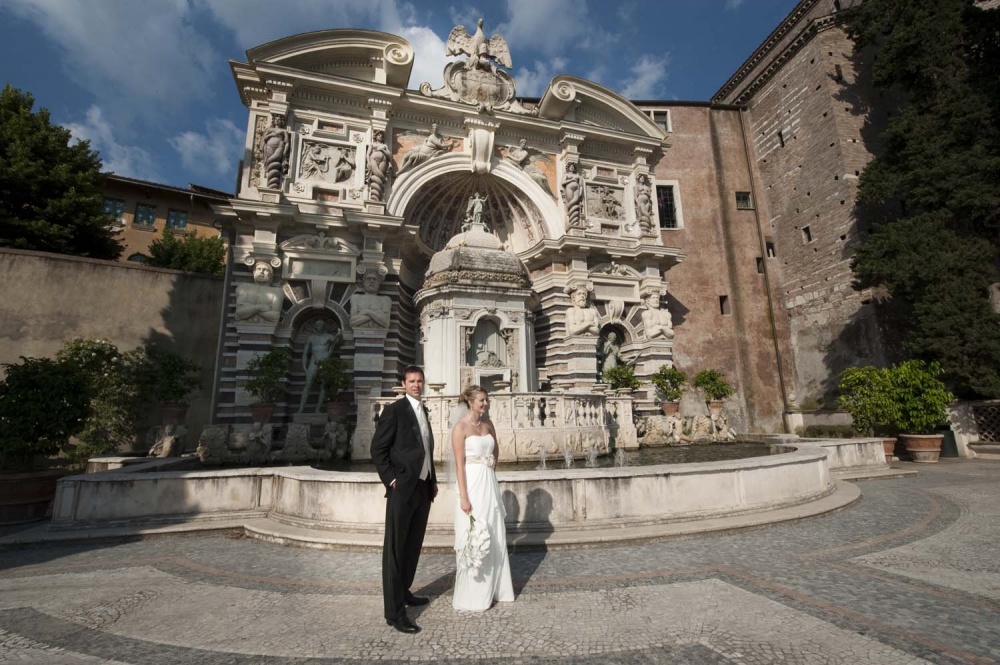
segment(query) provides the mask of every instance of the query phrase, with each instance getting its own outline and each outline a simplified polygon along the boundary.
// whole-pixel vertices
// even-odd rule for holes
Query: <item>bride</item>
[[[491,422],[485,415],[489,403],[486,391],[475,385],[467,388],[460,397],[451,435],[451,450],[455,468],[454,478],[457,482],[457,503],[455,515],[455,543],[457,567],[453,606],[457,610],[484,611],[490,608],[494,601],[514,602],[514,596],[507,550],[504,520],[505,514],[494,470],[496,443],[496,432]],[[489,548],[478,570],[471,570],[461,564],[461,553],[470,529],[470,513],[475,520],[477,528],[485,525],[489,534]]]

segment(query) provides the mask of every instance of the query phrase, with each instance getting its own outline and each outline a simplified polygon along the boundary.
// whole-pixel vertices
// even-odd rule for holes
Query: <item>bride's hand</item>
[[[470,501],[466,498],[460,498],[460,507],[463,512],[467,514],[471,513],[472,507]]]

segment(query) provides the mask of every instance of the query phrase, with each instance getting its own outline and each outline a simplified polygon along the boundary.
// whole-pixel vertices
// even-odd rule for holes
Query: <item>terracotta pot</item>
[[[327,414],[329,419],[334,420],[342,420],[346,418],[349,412],[350,404],[345,402],[333,401],[329,401],[326,405]]]
[[[169,424],[178,425],[183,423],[189,408],[189,405],[185,403],[160,403],[160,415],[162,424]]]
[[[720,400],[711,400],[708,402],[708,406],[711,416],[717,416],[721,413],[723,409],[724,401]]]
[[[662,412],[664,416],[675,416],[679,411],[679,402],[675,401],[661,401],[660,405]]]
[[[883,438],[882,441],[884,455],[887,464],[891,462],[894,456],[894,452],[897,442],[897,438]]]
[[[46,518],[49,507],[55,494],[57,480],[68,473],[64,470],[51,470],[11,472],[0,472],[0,525],[15,524],[41,520]]]
[[[914,462],[926,463],[933,463],[938,462],[944,435],[938,434],[924,435],[908,434],[900,434],[900,439],[906,448],[908,454]]]
[[[250,405],[250,409],[253,421],[252,422],[266,424],[270,422],[276,406],[272,403],[255,403]]]

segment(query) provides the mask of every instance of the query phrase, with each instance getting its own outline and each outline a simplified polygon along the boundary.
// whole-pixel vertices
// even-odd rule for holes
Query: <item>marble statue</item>
[[[387,329],[390,321],[391,305],[391,297],[378,294],[383,278],[379,271],[369,270],[364,273],[361,280],[363,289],[362,293],[355,292],[351,297],[351,316],[350,320],[352,328],[378,328]]]
[[[583,182],[582,177],[578,175],[576,163],[568,163],[565,172],[560,184],[563,201],[567,216],[567,227],[572,228],[582,227],[582,208]]]
[[[250,427],[248,431],[237,433],[234,429],[233,438],[240,437],[243,450],[241,461],[245,464],[256,465],[263,464],[268,461],[271,448],[273,430],[272,425],[255,422]]]
[[[291,423],[288,428],[283,448],[274,454],[275,460],[292,463],[313,461],[321,458],[320,452],[311,445],[309,439],[309,426],[303,423]]]
[[[231,457],[227,443],[229,432],[229,426],[207,426],[202,430],[196,450],[196,454],[204,465],[218,465],[231,461]]]
[[[495,352],[487,350],[486,345],[481,343],[477,346],[475,366],[492,367],[503,367],[503,363]]]
[[[298,412],[303,414],[310,394],[312,390],[318,365],[324,360],[330,357],[334,351],[340,338],[339,332],[333,335],[328,331],[326,323],[320,319],[316,319],[311,326],[311,334],[307,337],[304,348],[302,361],[306,379],[301,398]],[[316,410],[319,411],[325,401],[325,389],[321,384]]]
[[[320,179],[329,171],[330,165],[330,156],[327,152],[324,145],[319,143],[310,143],[306,145],[302,158],[300,169],[300,178],[305,179],[315,178]]]
[[[350,438],[350,433],[348,428],[344,423],[337,420],[329,420],[325,427],[323,438],[323,447],[320,451],[320,459],[325,461],[331,458],[340,459],[345,459],[348,453],[348,445]]]
[[[494,62],[509,69],[512,65],[509,48],[504,38],[495,34],[488,41],[483,30],[484,21],[481,17],[477,22],[477,30],[473,35],[469,35],[464,26],[460,25],[453,28],[446,44],[446,55],[450,56],[463,54],[469,56],[466,62],[466,68],[493,71],[494,67]]]
[[[422,143],[410,149],[405,156],[399,171],[401,173],[430,159],[450,151],[454,145],[453,140],[443,138],[438,131],[438,125],[435,123],[431,125],[430,134],[426,137]]]
[[[392,163],[390,149],[384,142],[384,132],[380,130],[374,130],[372,137],[372,142],[368,149],[366,164],[366,172],[365,176],[366,182],[369,186],[369,195],[372,200],[381,201],[390,175]]]
[[[570,336],[579,335],[597,335],[599,331],[596,309],[589,305],[589,290],[583,286],[575,286],[571,292],[571,298],[573,305],[566,313],[566,334]]]
[[[650,234],[653,230],[653,206],[652,191],[648,175],[644,174],[639,174],[636,179],[635,192],[634,198],[635,206],[636,220],[640,227],[643,234]]]
[[[147,456],[152,457],[176,457],[181,455],[183,451],[183,440],[187,430],[183,425],[176,425],[172,423],[168,423],[153,431],[155,441],[149,450]]]
[[[488,196],[482,196],[476,191],[473,196],[468,201],[466,213],[466,224],[483,224],[483,220],[484,206]]]
[[[621,343],[618,337],[618,333],[612,330],[607,332],[607,334],[601,344],[599,352],[600,368],[600,374],[602,378],[610,370],[620,366],[632,366],[637,362],[638,357],[630,361],[625,361],[621,355]]]
[[[281,314],[281,308],[284,297],[282,289],[270,286],[274,273],[273,267],[265,261],[256,261],[253,270],[254,284],[239,284],[236,288],[236,307],[234,315],[236,321],[259,322],[277,322]]]
[[[522,138],[519,142],[518,146],[513,146],[508,149],[505,158],[520,169],[530,177],[547,193],[551,194],[548,178],[542,170],[530,160],[530,151],[526,148],[526,139]]]
[[[287,176],[290,151],[290,134],[285,127],[285,118],[280,115],[273,115],[272,126],[265,130],[261,138],[261,148],[266,186],[271,189],[280,189],[282,177]]]
[[[646,339],[673,339],[672,318],[669,310],[661,308],[660,292],[653,290],[643,294],[646,308],[641,317]]]

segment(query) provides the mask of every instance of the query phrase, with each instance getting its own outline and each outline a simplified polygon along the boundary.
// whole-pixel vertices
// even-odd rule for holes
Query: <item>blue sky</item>
[[[294,33],[345,27],[377,29],[407,37],[417,53],[409,87],[415,89],[425,80],[439,88],[445,63],[444,42],[453,26],[462,22],[471,32],[479,15],[484,17],[487,34],[501,33],[510,46],[519,96],[539,96],[555,74],[569,74],[594,80],[633,99],[707,100],[795,6],[796,0],[477,0],[467,3],[426,0],[7,0],[0,1],[0,81],[34,94],[37,107],[48,107],[54,119],[100,150],[106,171],[184,187],[191,182],[233,192],[247,121],[247,111],[240,103],[227,60],[244,60],[246,49]]]

